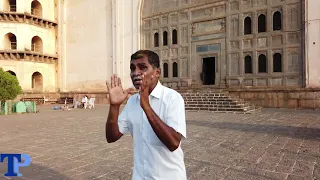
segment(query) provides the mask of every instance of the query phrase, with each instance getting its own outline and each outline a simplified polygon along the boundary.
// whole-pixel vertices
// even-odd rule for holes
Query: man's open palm
[[[126,98],[129,93],[131,90],[132,89],[123,90],[121,82],[121,79],[115,75],[112,75],[111,78],[111,85],[107,80],[106,84],[108,89],[110,101],[111,106],[112,105],[121,105]]]

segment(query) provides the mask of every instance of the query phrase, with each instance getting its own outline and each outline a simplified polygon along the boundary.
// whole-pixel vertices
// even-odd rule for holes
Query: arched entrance
[[[42,74],[38,72],[34,72],[32,75],[32,88],[33,90],[37,90],[38,91],[43,89],[43,78]]]

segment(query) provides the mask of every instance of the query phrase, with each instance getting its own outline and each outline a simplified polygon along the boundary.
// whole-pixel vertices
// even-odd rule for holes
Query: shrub
[[[22,89],[17,78],[9,73],[10,72],[5,72],[1,67],[0,70],[0,101],[2,101],[11,100],[15,98],[21,93],[22,93]]]

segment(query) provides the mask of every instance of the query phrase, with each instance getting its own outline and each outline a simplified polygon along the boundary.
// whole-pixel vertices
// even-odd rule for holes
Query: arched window
[[[259,34],[261,32],[266,32],[266,16],[263,14],[261,14],[258,18],[258,30]]]
[[[16,50],[17,48],[17,41],[16,36],[12,33],[8,33],[6,34],[4,40],[5,38],[5,49]]]
[[[14,76],[16,76],[16,73],[10,70],[8,71],[7,72]]]
[[[164,31],[163,34],[163,45],[166,46],[168,45],[168,35],[167,31]]]
[[[275,53],[273,56],[273,72],[282,72],[282,57],[280,53]]]
[[[261,54],[260,56],[259,54],[258,65],[258,72],[261,73],[266,73],[267,71],[267,59],[265,55]]]
[[[159,35],[160,34],[156,33],[154,35],[154,47],[159,47]]]
[[[178,77],[178,65],[175,61],[173,64],[173,77]]]
[[[31,4],[31,14],[35,16],[42,17],[42,7],[39,1],[35,0],[33,0]]]
[[[281,13],[278,11],[276,11],[273,15],[273,29],[274,31],[279,30],[281,30],[282,26],[282,20]]]
[[[250,56],[246,56],[245,59],[245,73],[248,74],[252,73],[252,57]]]
[[[17,11],[16,2],[16,0],[5,0],[5,2],[4,7],[6,11],[15,12]]]
[[[168,64],[166,63],[163,64],[164,78],[168,78]]]
[[[252,33],[252,29],[251,18],[250,17],[246,17],[244,21],[244,33],[245,35],[250,34]]]
[[[177,31],[175,28],[172,32],[172,44],[178,44],[177,39]]]
[[[43,44],[42,39],[38,36],[34,36],[32,39],[31,46],[31,50],[36,52],[41,53],[43,52]]]
[[[32,75],[32,89],[37,90],[42,90],[43,88],[43,78],[42,74],[38,72],[34,72]]]

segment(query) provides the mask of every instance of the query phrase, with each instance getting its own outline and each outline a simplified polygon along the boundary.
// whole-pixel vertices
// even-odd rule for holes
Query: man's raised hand
[[[109,81],[106,81],[107,88],[109,93],[110,105],[121,105],[124,101],[130,92],[131,90],[131,88],[124,90],[122,87],[121,79],[115,75],[112,75],[111,78],[111,83],[110,85]]]

